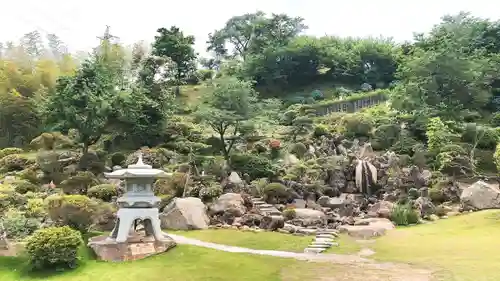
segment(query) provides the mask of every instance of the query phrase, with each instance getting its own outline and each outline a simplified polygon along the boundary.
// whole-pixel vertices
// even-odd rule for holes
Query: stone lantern
[[[152,168],[152,166],[144,164],[140,153],[136,164],[129,165],[126,169],[119,169],[104,175],[110,179],[120,179],[125,181],[126,193],[116,201],[119,207],[117,214],[117,220],[114,228],[110,235],[94,237],[90,240],[89,245],[101,259],[108,260],[132,260],[142,258],[156,253],[163,252],[174,246],[175,242],[160,230],[159,207],[160,199],[154,195],[152,187],[154,182],[157,178],[164,178],[170,175],[162,170]],[[137,221],[142,221],[144,228],[144,233],[138,233],[135,228]]]

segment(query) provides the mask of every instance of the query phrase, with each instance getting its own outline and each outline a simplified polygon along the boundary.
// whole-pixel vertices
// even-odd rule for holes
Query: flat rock
[[[224,213],[224,211],[231,209],[231,211],[236,217],[240,217],[246,212],[246,208],[244,205],[244,201],[243,197],[239,194],[235,193],[227,193],[220,196],[210,208],[211,213]]]
[[[385,235],[386,231],[390,230],[395,228],[394,224],[389,220],[384,218],[369,218],[367,219],[363,219],[357,222],[359,225],[343,225],[339,227],[340,233],[347,233],[348,235],[356,238],[367,239],[380,236]]]
[[[317,210],[301,208],[297,208],[293,210],[295,210],[296,218],[299,219],[309,219],[314,220],[321,219],[325,219],[326,215],[322,212]]]

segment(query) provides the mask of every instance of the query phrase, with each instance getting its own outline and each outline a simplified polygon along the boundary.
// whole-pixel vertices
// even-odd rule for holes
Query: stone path
[[[277,208],[270,204],[268,204],[261,198],[253,197],[251,200],[256,208],[262,215],[267,216],[281,216],[282,212],[277,209]]]
[[[332,279],[319,279],[322,280],[347,280],[354,281],[358,280],[413,281],[433,281],[432,271],[424,269],[418,269],[406,264],[382,263],[378,263],[372,260],[356,255],[323,254],[303,253],[288,252],[284,251],[262,250],[258,250],[206,242],[177,235],[164,233],[180,244],[185,244],[199,246],[228,252],[239,253],[245,253],[272,256],[286,258],[292,258],[300,260],[319,262],[327,262],[346,266],[357,269],[362,275],[354,277],[352,276],[347,279],[339,279],[335,277]],[[361,272],[373,272],[368,275]]]
[[[306,253],[321,253],[330,248],[333,246],[337,247],[339,244],[335,242],[334,243],[334,239],[338,237],[338,234],[336,230],[330,229],[326,229],[324,230],[320,230],[318,231],[314,240],[304,251]]]

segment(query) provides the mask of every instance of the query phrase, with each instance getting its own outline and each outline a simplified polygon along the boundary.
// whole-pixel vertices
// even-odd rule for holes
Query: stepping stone
[[[257,201],[252,203],[255,204],[253,205],[258,207],[267,204],[265,202]]]
[[[258,207],[263,208],[274,208],[274,206],[269,204],[263,203],[265,204],[262,204]]]
[[[338,234],[333,232],[327,233],[329,232],[324,232],[320,231],[316,233],[318,234],[316,235],[330,235],[336,237],[338,237]]]
[[[263,198],[261,197],[254,197],[250,200],[255,201],[263,201]]]
[[[320,246],[325,248],[329,248],[335,243],[333,242],[313,242],[310,244],[310,248],[312,246]]]
[[[336,242],[332,239],[323,239],[319,238],[321,239],[316,239],[312,242],[325,243],[331,243]]]
[[[335,236],[330,234],[319,234],[315,236],[317,237],[315,238],[324,238],[335,239]]]
[[[311,248],[312,250],[312,248],[319,249],[325,249],[325,250],[331,247],[327,245],[320,245],[312,244],[308,246],[307,247],[307,248]]]
[[[322,248],[309,248],[309,247],[305,249],[304,252],[305,253],[315,253],[317,254],[322,252],[326,250]]]

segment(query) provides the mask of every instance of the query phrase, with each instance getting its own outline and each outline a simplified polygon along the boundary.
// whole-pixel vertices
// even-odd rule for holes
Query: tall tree
[[[229,160],[231,151],[236,141],[240,139],[246,131],[245,122],[249,121],[257,108],[257,93],[253,90],[252,85],[248,82],[241,81],[232,77],[228,77],[215,82],[216,86],[214,90],[201,98],[203,102],[196,114],[197,118],[211,127],[218,135],[220,141],[222,153],[227,162]]]
[[[22,39],[21,40],[22,45],[28,54],[33,58],[38,58],[43,54],[44,48],[43,41],[41,36],[39,32],[35,30],[24,35]]]
[[[274,14],[267,18],[264,12],[259,11],[255,13],[249,13],[242,15],[233,17],[227,21],[224,27],[209,34],[208,47],[207,51],[213,51],[217,54],[223,56],[228,54],[227,44],[234,48],[232,55],[239,57],[244,60],[251,53],[257,54],[263,50],[263,48],[270,46],[284,46],[291,39],[307,28],[303,23],[303,19],[299,17],[292,18],[284,14]]]
[[[112,112],[111,106],[116,96],[115,87],[112,79],[108,73],[106,68],[98,61],[93,61],[89,60],[84,62],[74,77],[63,77],[59,78],[56,92],[48,97],[45,109],[46,122],[50,129],[56,131],[67,132],[71,129],[76,129],[78,132],[79,141],[83,146],[83,153],[87,153],[90,145],[95,144],[105,132],[109,117]]]
[[[186,76],[195,69],[195,64],[196,54],[193,47],[195,42],[194,36],[186,36],[177,26],[173,26],[170,29],[162,28],[157,29],[158,35],[155,36],[155,40],[153,44],[153,48],[152,52],[154,56],[166,57],[170,58],[175,64],[175,71],[176,93],[177,95],[181,91],[179,87]]]
[[[60,39],[56,34],[49,34],[47,35],[48,45],[49,47],[52,55],[57,61],[61,60],[63,56],[64,55],[68,53],[67,47]]]

